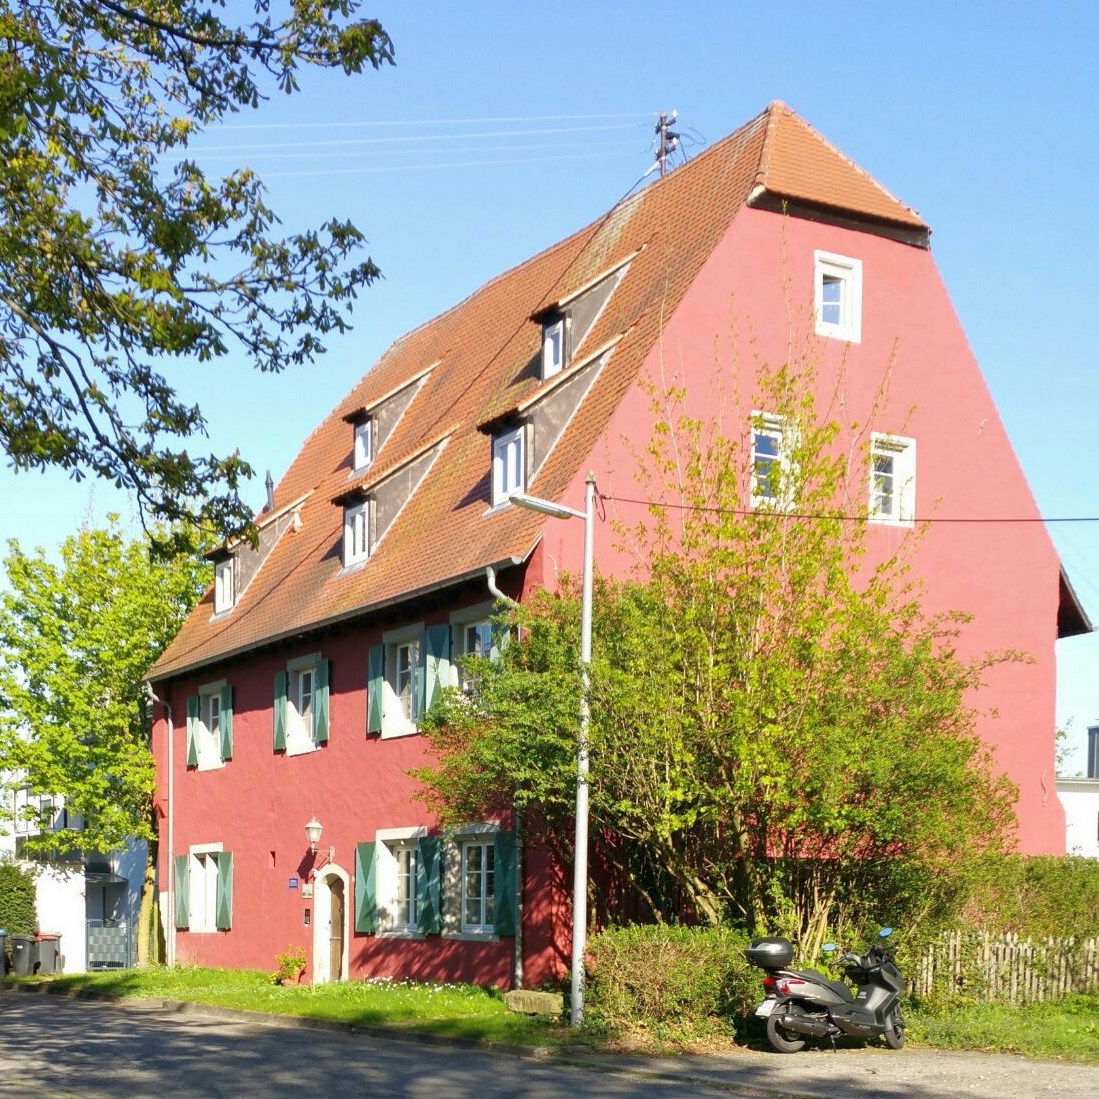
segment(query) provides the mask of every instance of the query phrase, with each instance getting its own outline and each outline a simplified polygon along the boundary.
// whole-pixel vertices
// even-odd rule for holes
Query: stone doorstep
[[[505,1002],[508,1009],[514,1012],[532,1015],[559,1016],[563,1013],[564,1005],[563,995],[557,993],[517,989],[508,991],[505,995]]]

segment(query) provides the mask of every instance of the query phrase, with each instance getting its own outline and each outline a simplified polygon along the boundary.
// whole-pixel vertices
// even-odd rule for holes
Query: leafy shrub
[[[590,971],[587,1001],[588,1018],[613,1034],[644,1030],[661,1039],[683,1039],[732,1030],[739,1019],[754,1008],[760,993],[760,974],[746,962],[747,937],[743,932],[720,928],[693,928],[665,925],[609,929],[592,938],[589,945]]]
[[[963,926],[993,933],[1013,932],[1031,938],[1058,937],[1088,938],[1099,936],[1099,860],[1077,856],[1013,856],[984,859],[960,922]]]
[[[8,935],[33,935],[36,929],[36,889],[33,876],[13,862],[0,860],[0,928],[6,929]]]

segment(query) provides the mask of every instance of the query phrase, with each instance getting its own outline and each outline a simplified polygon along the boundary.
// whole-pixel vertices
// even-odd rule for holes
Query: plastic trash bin
[[[61,937],[60,933],[39,932],[36,936],[37,955],[33,971],[43,975],[52,975],[60,972],[60,941]]]
[[[18,936],[14,935],[10,937],[11,946],[12,970],[16,976],[28,976],[32,975],[37,958],[37,944],[34,938],[30,936]]]

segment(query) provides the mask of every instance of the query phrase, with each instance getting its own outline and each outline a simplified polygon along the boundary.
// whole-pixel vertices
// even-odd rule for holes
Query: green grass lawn
[[[176,1000],[283,1015],[329,1020],[360,1026],[388,1027],[483,1042],[549,1045],[575,1041],[577,1036],[555,1020],[525,1017],[508,1011],[500,991],[450,983],[433,985],[383,980],[342,982],[318,986],[304,985],[285,987],[272,984],[269,973],[192,967],[137,969],[43,978],[58,986],[134,998]]]
[[[552,1046],[583,1043],[595,1047],[614,1044],[591,1033],[578,1034],[556,1020],[529,1018],[507,1011],[500,991],[450,983],[433,985],[383,980],[283,987],[272,984],[269,974],[253,971],[154,967],[150,968],[43,978],[24,978],[20,982],[48,981],[63,988],[80,989],[127,997],[195,1002],[224,1007],[327,1020],[367,1027],[383,1027],[481,1042]],[[910,1045],[946,1049],[1017,1053],[1039,1058],[1057,1058],[1099,1065],[1099,995],[1079,995],[1057,1002],[1016,1007],[986,1004],[954,1006],[937,1012],[906,1010]]]
[[[1053,1058],[1099,1064],[1099,995],[1074,995],[1063,1000],[1014,1007],[995,1004],[960,1005],[938,1012],[906,1012],[910,1040],[915,1044],[944,1049],[1017,1053],[1038,1058]]]

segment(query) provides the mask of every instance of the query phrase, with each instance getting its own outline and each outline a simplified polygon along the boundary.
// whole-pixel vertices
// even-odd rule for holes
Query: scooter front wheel
[[[884,1034],[885,1042],[890,1049],[899,1050],[903,1048],[905,1043],[905,1028],[900,1011],[896,1010],[890,1014],[886,1020]]]
[[[769,1015],[766,1022],[766,1034],[768,1042],[775,1051],[781,1053],[795,1053],[804,1049],[807,1043],[805,1037],[787,1037],[786,1032],[782,1030],[782,1024],[786,1017],[786,1013],[795,1014],[800,1012],[795,1008],[789,1005],[785,1011],[776,1011]]]

